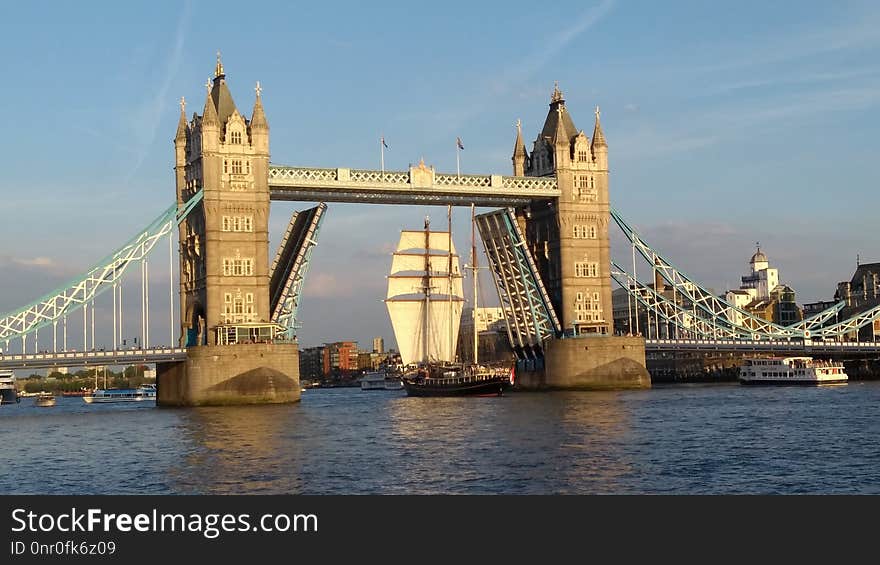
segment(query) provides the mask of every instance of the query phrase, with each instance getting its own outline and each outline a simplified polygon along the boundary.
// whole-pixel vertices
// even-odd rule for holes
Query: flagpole
[[[384,174],[384,147],[385,143],[384,140],[384,136],[380,136],[380,164],[382,173]]]
[[[460,150],[461,150],[459,145],[457,141],[456,146],[456,151],[457,171],[457,176],[460,176]]]

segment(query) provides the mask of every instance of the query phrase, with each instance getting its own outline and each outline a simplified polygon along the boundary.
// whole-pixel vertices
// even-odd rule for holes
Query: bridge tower
[[[179,366],[168,364],[160,372],[159,402],[167,404],[226,404],[294,401],[299,399],[298,352],[293,343],[277,343],[278,328],[270,322],[268,230],[270,200],[268,181],[269,153],[269,129],[262,102],[259,82],[250,120],[238,111],[227,84],[226,75],[218,52],[213,80],[206,84],[207,93],[202,115],[194,114],[187,123],[183,100],[175,140],[175,169],[178,206],[183,204],[202,190],[202,202],[180,225],[180,271],[181,343],[187,347],[187,362]]]
[[[563,336],[545,345],[546,365],[540,386],[572,388],[586,388],[612,386],[649,386],[650,382],[645,366],[644,340],[636,337],[614,337],[611,289],[609,228],[610,217],[608,147],[597,108],[592,137],[577,129],[557,83],[552,93],[547,116],[530,154],[526,151],[519,122],[512,160],[515,175],[555,177],[561,193],[557,199],[536,200],[517,211],[529,247],[563,329]],[[591,338],[589,341],[569,338]]]

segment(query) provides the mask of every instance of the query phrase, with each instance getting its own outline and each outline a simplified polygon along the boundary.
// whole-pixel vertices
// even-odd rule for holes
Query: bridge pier
[[[549,340],[544,345],[544,371],[522,371],[516,375],[516,388],[520,390],[594,390],[650,388],[651,378],[645,367],[645,340],[639,337],[626,337],[593,335]]]
[[[290,403],[300,401],[299,360],[298,345],[291,343],[254,343],[250,344],[216,345],[188,348],[186,361],[181,362],[157,363],[157,406],[192,406]]]

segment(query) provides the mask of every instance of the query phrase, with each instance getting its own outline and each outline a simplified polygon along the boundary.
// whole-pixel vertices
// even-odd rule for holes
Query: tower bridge
[[[299,399],[297,318],[303,285],[329,202],[478,206],[498,209],[478,216],[477,224],[507,324],[510,346],[519,363],[518,386],[526,389],[648,387],[645,338],[614,327],[611,293],[612,281],[626,289],[630,311],[647,318],[647,350],[650,356],[693,351],[832,354],[852,358],[879,358],[878,342],[844,343],[848,335],[880,320],[880,305],[863,308],[857,315],[839,320],[840,303],[790,326],[775,324],[726,302],[683,273],[648,243],[609,203],[608,145],[596,107],[591,136],[576,127],[558,85],[553,89],[545,122],[528,150],[518,121],[512,157],[512,174],[441,174],[423,162],[404,171],[288,166],[269,162],[269,126],[258,82],[250,118],[241,113],[234,103],[219,56],[201,112],[187,116],[183,99],[174,140],[176,203],[155,221],[76,280],[0,318],[1,368],[75,366],[132,362],[157,362],[160,405],[179,405],[293,402]],[[177,226],[179,281],[169,278],[169,346],[157,346],[149,334],[150,316],[148,257],[160,239],[168,236],[170,263],[175,261],[171,235]],[[312,202],[318,205],[293,214],[270,265],[268,222],[270,201]],[[112,347],[106,352],[95,346],[96,300],[112,296]],[[123,312],[123,277],[130,266],[140,266],[141,316]],[[611,259],[608,232],[615,224],[632,244],[632,273]],[[82,346],[79,352],[68,349],[68,317],[82,314]],[[638,280],[635,257],[647,264],[654,281],[664,280],[664,290]],[[124,339],[133,318],[140,322],[140,341],[133,352]],[[21,354],[10,350],[12,341],[21,339]],[[52,350],[45,349],[47,329],[51,335]]]

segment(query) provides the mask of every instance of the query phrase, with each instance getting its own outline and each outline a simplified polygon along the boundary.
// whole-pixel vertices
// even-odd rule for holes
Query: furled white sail
[[[410,253],[395,253],[392,261],[391,274],[412,271],[424,274],[426,261],[424,251],[422,254]],[[430,255],[427,260],[430,270],[434,276],[444,277],[448,268],[448,255],[445,254],[441,255]],[[460,275],[460,263],[458,255],[453,255],[453,275]]]
[[[427,227],[425,231],[403,230],[393,258],[388,283],[386,302],[403,364],[431,361],[454,361],[459,328],[464,300],[460,260],[449,238],[449,232],[431,232]],[[449,270],[450,258],[452,265],[451,274]],[[429,247],[424,247],[427,240]]]
[[[411,250],[425,250],[426,231],[403,230],[396,251],[399,252]],[[445,256],[450,250],[450,243],[452,243],[451,248],[452,253],[455,254],[455,248],[449,237],[449,232],[429,231],[428,236],[429,243],[428,247],[433,253],[442,252]]]
[[[405,297],[410,298],[414,296],[421,299],[424,295],[424,276],[412,276],[390,275],[388,279],[388,289],[386,298],[391,299],[395,297]],[[455,299],[463,296],[462,276],[446,277],[444,272],[442,276],[433,276],[429,278],[429,296],[431,300],[441,300],[451,294]]]

